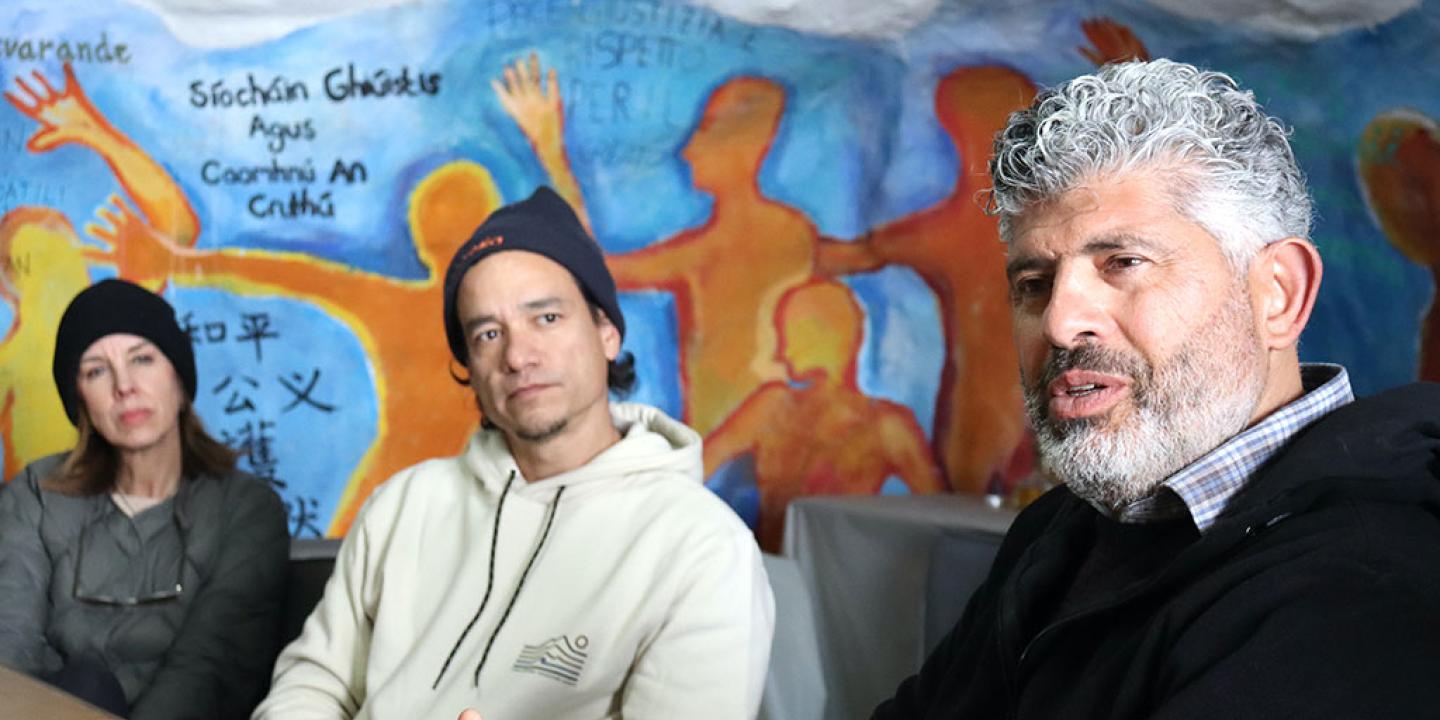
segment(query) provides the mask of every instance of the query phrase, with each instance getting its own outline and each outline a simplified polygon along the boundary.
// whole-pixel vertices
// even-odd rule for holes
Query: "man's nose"
[[[511,370],[522,370],[535,364],[538,358],[536,339],[532,331],[521,329],[507,332],[505,338],[504,360]]]
[[[1058,271],[1053,281],[1050,297],[1045,310],[1043,323],[1046,339],[1054,348],[1071,349],[1082,344],[1099,342],[1106,339],[1113,326],[1109,305],[1109,288],[1086,268],[1068,268]]]

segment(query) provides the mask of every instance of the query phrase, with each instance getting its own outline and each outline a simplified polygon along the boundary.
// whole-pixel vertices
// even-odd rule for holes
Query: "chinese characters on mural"
[[[323,371],[317,366],[300,371],[279,372],[264,364],[263,347],[265,342],[282,339],[267,313],[242,313],[235,322],[222,318],[198,320],[188,311],[179,321],[194,343],[217,344],[229,341],[254,347],[254,374],[225,375],[211,387],[201,390],[223,400],[223,416],[213,426],[221,440],[239,452],[242,468],[269,482],[284,498],[290,520],[290,531],[295,537],[323,535],[322,519],[315,513],[320,501],[314,495],[296,491],[276,473],[281,460],[276,451],[276,420],[261,409],[278,407],[279,415],[295,411],[319,413],[321,417],[339,410],[338,402],[318,398]]]

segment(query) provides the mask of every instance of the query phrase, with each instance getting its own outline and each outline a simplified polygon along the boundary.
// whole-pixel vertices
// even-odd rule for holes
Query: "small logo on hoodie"
[[[551,638],[537,645],[526,645],[513,666],[513,671],[530,673],[545,676],[573,687],[577,684],[588,654],[588,639],[584,634],[576,636],[572,641],[567,635]]]

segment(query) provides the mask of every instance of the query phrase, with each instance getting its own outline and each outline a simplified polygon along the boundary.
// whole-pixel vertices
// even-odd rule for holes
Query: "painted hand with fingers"
[[[554,188],[572,207],[587,230],[593,232],[581,190],[571,168],[564,146],[563,127],[564,111],[555,68],[542,72],[537,53],[531,52],[529,56],[503,68],[503,83],[500,78],[492,78],[491,85],[503,109],[515,122],[530,143],[541,165],[546,171]]]
[[[187,251],[151,226],[119,195],[111,193],[106,203],[96,209],[97,220],[85,224],[84,229],[88,236],[106,245],[106,249],[88,248],[83,251],[86,259],[94,262],[113,263],[119,276],[151,289],[159,288],[169,276],[174,257]]]
[[[502,107],[537,149],[560,144],[563,134],[563,112],[556,72],[553,68],[542,74],[537,55],[533,52],[526,58],[504,68],[502,84],[501,78],[492,78],[491,85]]]
[[[27,148],[33,152],[43,152],[74,141],[92,146],[106,134],[116,133],[88,100],[76,79],[71,64],[64,65],[64,87],[58,92],[38,70],[32,72],[31,81],[17,75],[14,79],[15,89],[4,93],[5,98],[21,113],[40,124],[39,128],[27,143]]]
[[[1096,17],[1081,22],[1081,29],[1093,47],[1083,46],[1078,47],[1078,51],[1098,67],[1110,63],[1138,60],[1143,61],[1151,59],[1149,52],[1145,45],[1128,26],[1106,17]]]
[[[16,75],[13,90],[4,93],[6,100],[24,115],[41,125],[26,144],[30,151],[40,153],[70,143],[79,144],[99,154],[112,171],[145,220],[160,233],[182,245],[193,246],[200,231],[198,218],[178,184],[158,162],[111,124],[86,96],[69,63],[64,66],[64,86],[59,91],[38,71],[33,72],[30,80]]]

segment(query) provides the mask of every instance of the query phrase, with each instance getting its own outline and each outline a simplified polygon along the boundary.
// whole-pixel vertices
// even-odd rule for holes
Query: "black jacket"
[[[1203,537],[1197,533],[1154,572],[1052,621],[1051,615],[1088,550],[1099,519],[1096,511],[1062,486],[1044,496],[1016,519],[984,584],[972,598],[961,620],[921,668],[873,716],[877,718],[1440,718],[1440,385],[1416,384],[1354,402],[1310,425],[1269,461]]]

